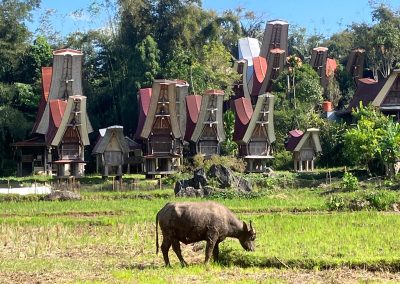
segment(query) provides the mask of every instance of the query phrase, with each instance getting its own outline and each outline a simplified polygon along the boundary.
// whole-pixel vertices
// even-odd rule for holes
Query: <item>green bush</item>
[[[331,196],[328,201],[327,204],[328,209],[332,211],[340,211],[345,209],[346,208],[346,204],[344,198],[341,196]]]
[[[282,151],[277,153],[274,155],[275,160],[274,158],[273,166],[274,170],[292,170],[293,168],[293,160],[292,155],[290,152],[286,151]]]
[[[204,158],[204,156],[200,155],[196,155],[193,159],[193,164],[194,168],[204,168],[206,172],[210,169],[212,165],[222,165],[227,167],[236,172],[244,173],[246,169],[246,163],[244,160],[237,158],[229,156],[222,156],[214,155],[209,158]]]
[[[328,200],[326,204],[327,208],[332,211],[341,211],[348,210],[352,211],[369,210],[373,210],[384,211],[391,210],[395,204],[399,203],[398,195],[394,192],[390,191],[382,190],[381,191],[377,191],[359,192],[359,194],[345,195],[337,195],[331,196]]]
[[[359,189],[359,185],[358,178],[353,175],[353,174],[349,172],[345,172],[343,176],[341,186],[342,184],[342,188],[350,191],[354,191]]]

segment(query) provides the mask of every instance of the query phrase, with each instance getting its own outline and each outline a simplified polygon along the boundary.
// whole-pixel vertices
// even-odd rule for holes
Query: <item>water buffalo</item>
[[[178,202],[174,203],[168,203],[157,213],[156,220],[156,241],[157,255],[159,250],[158,235],[158,222],[162,231],[163,237],[161,248],[166,266],[170,266],[168,254],[169,248],[172,246],[183,267],[187,265],[181,254],[180,243],[188,244],[206,240],[205,264],[207,263],[213,252],[214,261],[218,261],[219,250],[218,245],[227,237],[237,238],[240,242],[243,248],[248,251],[255,251],[254,243],[256,236],[255,230],[252,225],[250,220],[250,227],[244,222],[239,220],[231,211],[224,206],[215,202]]]

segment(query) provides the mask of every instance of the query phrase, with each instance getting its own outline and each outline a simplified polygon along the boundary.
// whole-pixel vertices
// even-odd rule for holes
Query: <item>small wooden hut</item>
[[[285,144],[286,150],[293,152],[294,170],[299,172],[306,171],[313,171],[315,167],[314,163],[318,152],[322,152],[319,136],[319,129],[313,128],[309,128],[305,133],[300,130],[293,130],[289,132],[288,138]]]
[[[93,150],[92,154],[96,156],[96,171],[104,176],[114,176],[121,177],[123,174],[123,166],[125,165],[130,151],[128,143],[125,138],[123,134],[123,126],[112,126],[107,128],[99,130],[100,136]]]
[[[251,100],[246,98],[239,98],[234,101],[236,118],[235,122],[234,137],[234,141],[239,145],[239,156],[245,159],[247,163],[247,172],[264,172],[267,168],[267,161],[273,158],[272,153],[273,153],[271,144],[275,141],[275,137],[273,117],[274,103],[274,96],[270,94],[265,94],[258,97],[257,104],[253,112]]]

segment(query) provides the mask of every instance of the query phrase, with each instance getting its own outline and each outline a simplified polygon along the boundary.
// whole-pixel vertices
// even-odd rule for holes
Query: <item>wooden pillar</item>
[[[297,173],[298,169],[298,162],[295,158],[294,160],[294,169]]]
[[[306,169],[304,170],[309,171],[309,161],[307,160],[306,159],[305,164]]]
[[[303,161],[301,160],[299,160],[299,171],[302,172],[303,170]]]
[[[311,171],[314,171],[314,160],[311,160]]]

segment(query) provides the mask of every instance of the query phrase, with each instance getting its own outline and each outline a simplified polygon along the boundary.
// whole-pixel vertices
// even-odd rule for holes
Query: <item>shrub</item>
[[[193,164],[195,168],[204,168],[206,172],[207,171],[211,168],[212,165],[222,165],[227,167],[236,172],[240,172],[241,173],[245,172],[246,167],[246,163],[244,160],[233,157],[227,156],[222,156],[214,155],[207,159],[205,158],[201,155],[196,155],[193,159]]]
[[[293,168],[292,166],[293,162],[292,155],[290,152],[286,151],[282,151],[277,153],[273,156],[275,157],[273,164],[274,169],[279,170],[292,170]]]
[[[342,177],[342,182],[341,184],[344,190],[345,189],[350,191],[354,191],[359,189],[359,185],[358,178],[353,175],[353,174],[349,172],[345,172],[343,178]]]
[[[328,209],[332,211],[335,210],[337,211],[344,210],[346,206],[344,199],[342,196],[331,196],[328,201],[327,204]]]

